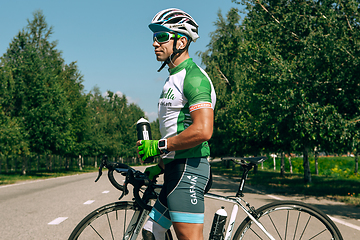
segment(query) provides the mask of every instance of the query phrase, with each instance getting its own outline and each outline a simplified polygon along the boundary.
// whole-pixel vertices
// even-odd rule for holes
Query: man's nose
[[[160,45],[155,39],[152,45],[155,47],[161,46]]]

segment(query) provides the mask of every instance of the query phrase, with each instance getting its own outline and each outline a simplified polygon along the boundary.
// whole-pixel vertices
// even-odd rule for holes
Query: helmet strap
[[[192,40],[188,38],[187,44],[186,44],[185,48],[181,49],[177,49],[176,47],[178,39],[178,35],[175,31],[175,37],[173,45],[173,53],[165,60],[161,66],[157,71],[158,72],[159,72],[168,64],[172,62],[172,60],[177,54],[181,55],[189,45],[191,41]]]

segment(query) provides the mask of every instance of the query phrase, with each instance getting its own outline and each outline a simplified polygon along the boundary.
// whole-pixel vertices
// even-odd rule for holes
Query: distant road
[[[71,232],[78,222],[90,212],[103,205],[117,200],[120,194],[110,183],[107,178],[105,171],[98,183],[94,183],[97,173],[90,173],[52,179],[35,181],[3,186],[0,187],[0,224],[1,228],[0,235],[0,239],[25,240],[38,239],[67,239]],[[360,209],[351,207],[344,204],[323,199],[309,198],[304,198],[300,196],[284,196],[267,193],[263,193],[251,188],[247,188],[245,194],[245,200],[249,202],[257,208],[276,199],[291,200],[298,200],[312,204],[321,209],[331,217],[336,223],[343,235],[344,239],[349,240],[359,239],[360,229]],[[220,176],[214,176],[214,182],[211,192],[230,195],[237,190],[238,184]],[[205,226],[204,237],[207,240],[214,213],[220,206],[212,200],[206,200]],[[239,222],[246,216],[241,212],[238,213]],[[231,207],[225,204],[225,208],[230,215]]]

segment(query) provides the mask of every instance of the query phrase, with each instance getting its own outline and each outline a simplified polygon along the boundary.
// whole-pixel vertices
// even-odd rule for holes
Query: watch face
[[[165,147],[165,140],[160,140],[162,141],[159,141],[158,145],[160,146],[158,147]]]

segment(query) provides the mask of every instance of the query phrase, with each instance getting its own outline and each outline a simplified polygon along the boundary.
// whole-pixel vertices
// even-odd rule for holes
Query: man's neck
[[[190,58],[188,51],[183,52],[180,56],[176,56],[175,59],[171,59],[171,61],[168,65],[170,69],[175,67],[177,66],[187,59]]]

